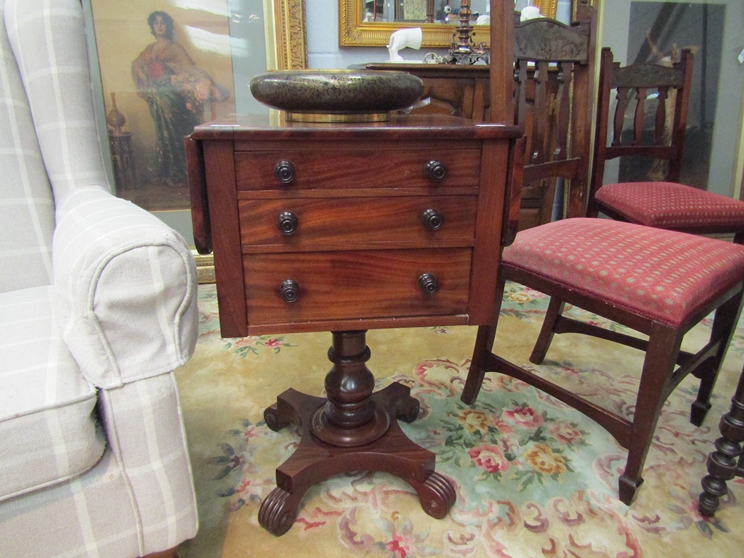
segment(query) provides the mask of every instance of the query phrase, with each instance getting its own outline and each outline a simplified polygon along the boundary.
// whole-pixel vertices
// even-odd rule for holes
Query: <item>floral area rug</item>
[[[392,475],[360,471],[334,477],[311,488],[303,498],[295,525],[282,537],[274,537],[257,524],[260,501],[275,487],[274,468],[291,455],[300,438],[293,426],[274,433],[263,423],[263,412],[286,388],[323,396],[323,380],[331,365],[326,356],[331,334],[319,333],[220,339],[215,286],[200,285],[201,330],[196,355],[177,374],[196,485],[200,520],[199,534],[179,547],[179,558],[246,557],[250,556],[335,557],[374,556],[398,558],[431,556],[474,557],[657,557],[742,556],[744,535],[744,483],[741,478],[729,483],[731,494],[711,521],[695,511],[706,460],[718,435],[717,422],[728,409],[744,359],[744,329],[737,332],[714,393],[713,406],[701,429],[690,424],[687,416],[697,388],[694,377],[684,381],[666,403],[644,468],[644,482],[631,508],[617,500],[617,483],[628,455],[606,431],[580,413],[520,381],[489,372],[476,404],[469,406],[459,401],[475,337],[475,327],[444,327],[369,331],[367,341],[373,354],[368,364],[381,388],[396,380],[409,386],[421,405],[419,420],[401,426],[411,439],[438,454],[436,470],[454,481],[458,499],[447,517],[439,521],[423,513],[413,488]],[[548,304],[544,295],[510,283],[495,345],[498,354],[541,374],[604,407],[632,417],[643,353],[601,340],[570,334],[556,336],[544,364],[535,367],[527,360]],[[703,345],[709,321],[691,331],[684,345],[689,350]],[[619,328],[576,308],[569,311],[589,321]]]

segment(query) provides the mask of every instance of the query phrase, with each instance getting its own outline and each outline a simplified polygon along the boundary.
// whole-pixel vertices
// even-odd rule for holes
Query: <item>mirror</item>
[[[422,47],[432,47],[447,48],[452,44],[454,30],[459,24],[459,18],[450,12],[445,23],[445,6],[450,6],[454,11],[460,6],[460,0],[339,0],[339,46],[387,46],[391,32],[406,27],[421,27],[423,31]],[[516,4],[518,10],[520,4],[537,6],[545,17],[555,18],[558,0],[518,0]],[[490,25],[476,25],[475,30],[475,40],[489,42]],[[474,14],[486,14],[489,0],[471,0],[471,9]],[[434,23],[427,23],[427,19],[433,19]]]

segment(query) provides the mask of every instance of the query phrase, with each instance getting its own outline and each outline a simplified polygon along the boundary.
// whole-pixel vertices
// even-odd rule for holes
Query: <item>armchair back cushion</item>
[[[31,4],[42,4],[41,0],[0,0],[0,14],[4,24],[0,26],[0,131],[0,222],[4,223],[4,233],[0,239],[0,292],[52,283],[51,242],[54,225],[54,202],[73,188],[93,185],[108,190],[92,109],[92,96],[88,80],[80,77],[88,75],[85,38],[79,32],[79,8],[66,2],[47,2],[41,10],[32,8]],[[45,12],[51,11],[51,17],[41,20]]]
[[[28,101],[19,71],[8,38],[5,25],[0,25],[0,131],[0,190],[0,222],[4,222],[3,233],[0,237],[0,293],[21,288],[52,284],[51,245],[54,226],[54,200],[41,156]],[[0,15],[4,18],[6,6],[4,2],[0,7]]]

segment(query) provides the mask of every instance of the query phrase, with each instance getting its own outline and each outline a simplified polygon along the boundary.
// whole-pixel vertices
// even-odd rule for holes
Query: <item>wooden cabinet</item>
[[[388,124],[295,124],[254,117],[199,126],[191,137],[203,158],[204,182],[201,194],[209,210],[202,220],[212,225],[200,227],[195,219],[197,238],[209,228],[214,246],[216,274],[223,337],[274,332],[334,330],[414,325],[487,323],[491,318],[499,254],[500,230],[510,139],[518,133],[517,128],[437,115],[397,116]]]

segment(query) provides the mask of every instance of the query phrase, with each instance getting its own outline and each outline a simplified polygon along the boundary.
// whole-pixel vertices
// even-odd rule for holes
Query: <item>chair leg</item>
[[[675,367],[683,336],[673,329],[657,323],[652,329],[643,367],[630,436],[630,443],[628,447],[628,457],[625,470],[619,481],[619,499],[628,506],[632,503],[643,480],[641,474],[661,410],[667,395],[666,389]]]
[[[586,217],[591,218],[597,218],[599,213],[597,205],[593,202],[593,196],[592,198],[588,203],[587,208]]]
[[[703,491],[699,497],[699,512],[705,516],[713,516],[719,505],[719,499],[727,493],[726,481],[730,480],[737,476],[744,476],[744,454],[741,443],[744,439],[744,372],[742,372],[729,412],[722,417],[719,425],[721,436],[715,443],[716,450],[709,455],[707,461],[707,468],[708,474],[702,480]]]
[[[495,299],[495,308],[491,325],[478,327],[476,341],[468,374],[461,398],[462,401],[467,404],[473,404],[478,395],[484,379],[485,371],[484,367],[488,356],[492,349],[495,338],[503,295],[505,287],[505,280],[501,277],[498,278]]]
[[[727,301],[716,310],[710,338],[713,342],[718,340],[719,344],[715,355],[702,366],[700,373],[694,374],[701,380],[696,399],[691,408],[690,422],[696,426],[701,426],[706,415],[711,406],[710,399],[719,372],[738,321],[742,297],[741,293]]]
[[[557,320],[561,315],[566,303],[555,297],[551,297],[548,309],[542,325],[541,330],[532,352],[529,358],[530,362],[537,364],[542,364],[553,338],[555,325]]]

